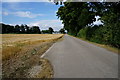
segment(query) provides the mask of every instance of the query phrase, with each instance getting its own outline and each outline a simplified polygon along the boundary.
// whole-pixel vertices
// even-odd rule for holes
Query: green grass
[[[113,47],[109,45],[101,44],[93,42],[90,41],[83,38],[81,38],[70,35],[71,36],[82,40],[95,45],[99,47],[101,47],[113,52],[119,54],[120,53],[120,49],[119,49],[115,47]]]

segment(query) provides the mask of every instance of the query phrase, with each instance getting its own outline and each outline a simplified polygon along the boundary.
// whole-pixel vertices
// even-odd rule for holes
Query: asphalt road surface
[[[118,55],[115,53],[109,51],[103,48],[101,48],[89,43],[76,38],[72,37],[68,35],[65,35],[63,40],[56,43],[44,54],[44,58],[47,58],[51,63],[53,67],[54,71],[54,78],[117,78],[118,76]]]

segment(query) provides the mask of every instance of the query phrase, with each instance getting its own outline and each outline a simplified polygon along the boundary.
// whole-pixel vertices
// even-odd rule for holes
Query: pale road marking
[[[40,58],[43,58],[53,47],[55,43],[46,51],[43,55],[42,54]]]

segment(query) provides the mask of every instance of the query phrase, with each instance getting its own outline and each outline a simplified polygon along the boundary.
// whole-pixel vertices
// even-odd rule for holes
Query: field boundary
[[[48,52],[52,49],[55,43],[47,50],[46,51],[46,52],[41,55],[41,58],[43,58],[47,53]]]

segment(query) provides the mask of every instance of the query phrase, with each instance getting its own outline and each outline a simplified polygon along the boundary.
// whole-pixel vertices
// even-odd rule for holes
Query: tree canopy
[[[65,34],[66,33],[64,28],[61,28],[59,31],[60,33]]]
[[[63,6],[61,6],[58,10],[57,15],[59,19],[60,17],[60,20],[62,20],[64,24],[64,28],[68,31],[68,33],[75,35],[77,35],[77,34],[79,31],[81,29],[87,25],[93,23],[91,22],[95,21],[95,16],[94,18],[95,14],[93,10],[89,10],[92,8],[89,6],[88,7],[89,3],[81,3],[77,2],[79,3],[74,2],[70,3],[72,2],[67,2],[63,4],[65,5]]]
[[[37,33],[35,34],[40,34],[41,32],[38,26],[34,26],[30,27],[26,25],[21,24],[23,25],[16,25],[14,26],[1,23],[0,23],[2,26],[1,25],[2,29],[2,33],[4,34],[5,33],[12,33],[25,34],[30,34],[35,33],[33,34]]]
[[[66,2],[65,1],[64,6],[62,6],[58,9],[57,14],[58,18],[64,22],[62,22],[64,25],[64,29],[67,30],[68,34],[70,34],[76,36],[83,37],[87,39],[92,41],[106,44],[114,46],[120,48],[120,35],[119,37],[120,31],[120,12],[119,8],[120,6],[120,2]],[[89,26],[96,20],[95,16],[100,16],[100,19],[103,23],[103,25],[97,26]]]
[[[45,34],[52,34],[54,31],[52,27],[49,27],[48,30],[42,30],[42,33]]]

